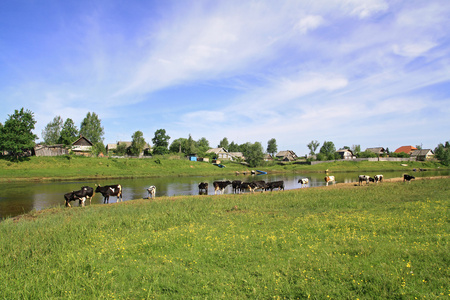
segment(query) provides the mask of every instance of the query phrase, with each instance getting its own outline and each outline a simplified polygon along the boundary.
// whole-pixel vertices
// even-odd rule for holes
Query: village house
[[[354,157],[353,152],[351,150],[347,149],[339,149],[339,150],[335,152],[338,153],[340,155],[341,159],[353,159]]]
[[[381,156],[385,154],[386,152],[385,148],[381,147],[374,147],[372,148],[368,148],[364,151],[368,151],[374,153],[378,156]]]
[[[285,151],[281,151],[276,154],[276,158],[280,159],[284,161],[293,161],[297,159],[298,157],[295,153],[295,152],[291,150],[287,150]]]
[[[412,158],[416,158],[417,161],[423,161],[428,160],[434,158],[434,154],[432,150],[430,149],[422,149],[420,150],[414,150],[412,151],[411,156]]]
[[[73,143],[72,144],[72,148],[71,150],[74,154],[79,155],[89,156],[91,152],[93,144],[93,143],[86,138],[82,136],[78,139]]]

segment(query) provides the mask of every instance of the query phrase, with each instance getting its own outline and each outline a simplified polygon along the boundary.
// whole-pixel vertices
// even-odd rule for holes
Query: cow
[[[70,201],[74,201],[79,200],[79,204],[83,207],[85,206],[85,203],[86,197],[81,189],[78,191],[74,191],[64,194],[65,202],[65,206],[67,207],[71,207],[70,202]]]
[[[334,176],[326,176],[324,179],[326,183],[326,186],[328,186],[329,182],[333,182],[336,183],[335,178]]]
[[[234,180],[233,182],[232,180],[232,185],[233,193],[239,193],[240,191],[240,187],[242,183],[242,181],[240,180]]]
[[[228,185],[232,184],[231,182],[227,180],[228,181],[214,181],[213,183],[215,196],[217,192],[218,190],[219,192],[219,193],[223,194],[224,190]]]
[[[153,185],[148,188],[147,189],[148,195],[148,199],[153,198],[157,197],[156,196],[156,187]]]
[[[407,181],[410,182],[411,182],[412,179],[415,179],[415,177],[407,174],[404,174],[403,178],[403,182]]]
[[[381,175],[376,175],[375,174],[374,179],[376,183],[381,182],[382,182],[383,178],[383,175],[379,174]]]
[[[98,185],[95,191],[96,192],[98,193],[99,192],[103,195],[104,199],[104,203],[109,203],[109,197],[112,196],[116,196],[117,198],[117,202],[122,201],[123,201],[122,194],[122,187],[119,183],[118,185],[113,185],[103,186]]]
[[[374,182],[373,181],[372,177],[371,179],[370,176],[366,175],[359,175],[359,184],[361,187],[361,183],[365,181],[367,185],[368,184],[369,184],[370,181]]]
[[[81,191],[84,193],[86,198],[89,199],[91,205],[91,201],[93,197],[95,194],[94,189],[91,187],[87,186],[83,186],[82,188],[81,186]]]
[[[199,194],[206,194],[206,195],[208,194],[208,190],[209,184],[206,182],[200,182],[198,186],[199,190]]]
[[[259,180],[261,181],[254,181],[252,182],[253,186],[253,191],[255,191],[257,189],[261,189],[263,193],[264,192],[266,188],[266,184],[265,181]]]
[[[307,178],[302,178],[298,180],[298,183],[301,183],[301,187],[303,187],[305,184],[305,186],[309,183],[309,179]]]
[[[270,182],[266,184],[266,188],[265,189],[266,191],[270,189],[270,191],[274,191],[273,190],[278,188],[279,191],[284,190],[284,181],[273,181],[275,182]]]
[[[243,191],[248,190],[253,193],[255,185],[253,182],[242,182],[240,186],[240,191]]]

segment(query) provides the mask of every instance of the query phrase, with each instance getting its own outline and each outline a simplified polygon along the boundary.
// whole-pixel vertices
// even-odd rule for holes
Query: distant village
[[[340,149],[336,151],[341,160],[361,160],[384,161],[390,161],[413,160],[424,161],[434,159],[434,152],[430,149],[418,149],[413,146],[401,146],[393,152],[399,154],[403,153],[402,157],[389,157],[386,148],[380,147],[366,148],[365,153],[374,153],[373,157],[365,158],[357,158],[355,154],[349,149]],[[34,153],[37,156],[55,156],[71,154],[89,156],[91,156],[91,149],[94,144],[86,138],[82,136],[69,147],[62,145],[44,145],[40,144],[35,146]],[[314,156],[306,156],[299,157],[293,150],[284,150],[278,152],[273,156],[270,154],[264,154],[264,161],[271,161],[275,160],[287,162],[303,161],[307,160],[316,160]],[[229,152],[222,147],[208,149],[205,154],[212,154],[217,160],[246,161],[242,152]],[[128,148],[131,147],[131,142],[124,141],[120,141],[116,143],[107,144],[106,149],[106,153],[101,153],[100,156],[118,157],[115,152],[117,148],[121,144]],[[195,154],[191,154],[186,157],[193,161],[208,161],[210,158],[203,158],[199,157]],[[137,157],[150,157],[143,154],[150,149],[150,145],[146,145],[149,146]]]

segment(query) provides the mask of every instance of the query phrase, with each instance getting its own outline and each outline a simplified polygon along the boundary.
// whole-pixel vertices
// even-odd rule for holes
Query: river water
[[[285,190],[302,188],[297,179],[304,178],[310,179],[307,187],[315,187],[325,185],[323,173],[308,173],[306,174],[273,174],[250,176],[238,176],[188,177],[177,177],[149,178],[84,181],[30,182],[8,183],[0,183],[0,220],[8,217],[12,217],[35,210],[39,210],[59,206],[64,206],[64,194],[81,188],[86,185],[93,187],[97,184],[104,185],[121,184],[123,188],[123,200],[126,201],[148,197],[146,188],[152,185],[156,186],[156,197],[182,195],[197,195],[199,182],[209,182],[209,195],[214,195],[213,180],[239,180],[246,181],[263,180],[267,182],[281,180],[285,181]],[[335,176],[337,184],[342,183],[357,182],[359,173],[351,172],[329,174]],[[419,177],[450,175],[449,169],[442,171],[409,172],[409,174]],[[404,172],[383,172],[384,178],[401,177]],[[98,193],[93,197],[92,204],[98,204],[103,203],[103,196]],[[226,194],[232,193],[231,185],[225,190]],[[110,197],[110,203],[117,202],[116,197]],[[71,202],[71,206],[78,206],[78,202]],[[376,173],[363,172],[373,177]]]

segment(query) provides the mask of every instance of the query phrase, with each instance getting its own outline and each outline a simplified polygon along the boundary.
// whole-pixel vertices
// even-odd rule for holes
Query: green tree
[[[195,154],[197,152],[196,143],[192,138],[190,134],[187,140],[186,141],[186,154]]]
[[[103,142],[104,129],[101,125],[101,121],[98,116],[94,111],[94,113],[88,112],[87,116],[84,118],[81,124],[80,129],[80,134],[91,141],[94,145],[95,144],[99,142]]]
[[[131,152],[132,154],[136,156],[139,156],[143,151],[146,145],[146,142],[141,131],[137,131],[132,135]]]
[[[42,137],[44,141],[44,143],[48,145],[52,145],[57,144],[60,137],[61,132],[63,124],[63,119],[59,116],[55,116],[53,120],[49,123],[46,126],[42,132]]]
[[[153,154],[159,154],[161,155],[166,154],[169,152],[168,148],[170,137],[166,133],[165,129],[159,129],[155,131],[154,139],[153,137],[152,141],[154,145]]]
[[[352,145],[352,150],[351,148],[353,155],[358,156],[358,155],[361,151],[361,146],[359,145]]]
[[[253,143],[255,144],[248,143],[246,144],[245,149],[243,152],[244,157],[246,158],[246,162],[248,163],[250,167],[255,167],[262,164],[264,160],[264,156],[262,144],[258,142]]]
[[[233,141],[229,144],[229,146],[227,150],[230,152],[241,152],[240,146]]]
[[[227,138],[225,136],[220,142],[218,146],[219,148],[222,147],[226,149],[227,151],[229,147],[229,142]]]
[[[91,148],[91,152],[94,156],[98,156],[101,153],[106,153],[106,148],[102,141],[94,143],[93,142],[92,150]]]
[[[58,141],[59,144],[63,144],[67,146],[72,144],[72,143],[76,141],[79,136],[79,132],[71,118],[67,118],[62,127]]]
[[[441,143],[434,149],[435,158],[441,161],[441,163],[447,166],[449,166],[450,164],[450,141],[446,141],[448,142],[445,142],[445,145]]]
[[[315,140],[311,141],[308,145],[307,143],[307,146],[310,150],[310,155],[315,155],[315,151],[316,151],[320,144],[317,140]]]
[[[116,148],[114,152],[116,155],[121,156],[125,156],[127,153],[127,144],[123,142],[121,143],[119,143]]]
[[[334,143],[330,141],[324,141],[324,142],[319,152],[324,156],[325,156],[327,160],[330,160],[335,159],[336,149]]]
[[[172,153],[186,153],[186,149],[185,148],[187,140],[186,138],[180,138],[176,139],[170,144],[169,151]]]
[[[273,138],[269,140],[268,143],[267,149],[267,153],[271,154],[273,156],[275,155],[277,151],[277,147],[276,140],[277,139]]]
[[[203,137],[196,142],[196,146],[198,150],[199,153],[204,153],[208,150],[210,149],[209,142],[205,137]]]
[[[35,145],[35,141],[38,137],[31,131],[35,129],[36,122],[34,119],[34,114],[29,110],[25,111],[22,107],[20,111],[15,110],[15,113],[9,116],[5,123],[0,129],[0,152],[7,151],[17,160],[25,152],[32,149]]]

